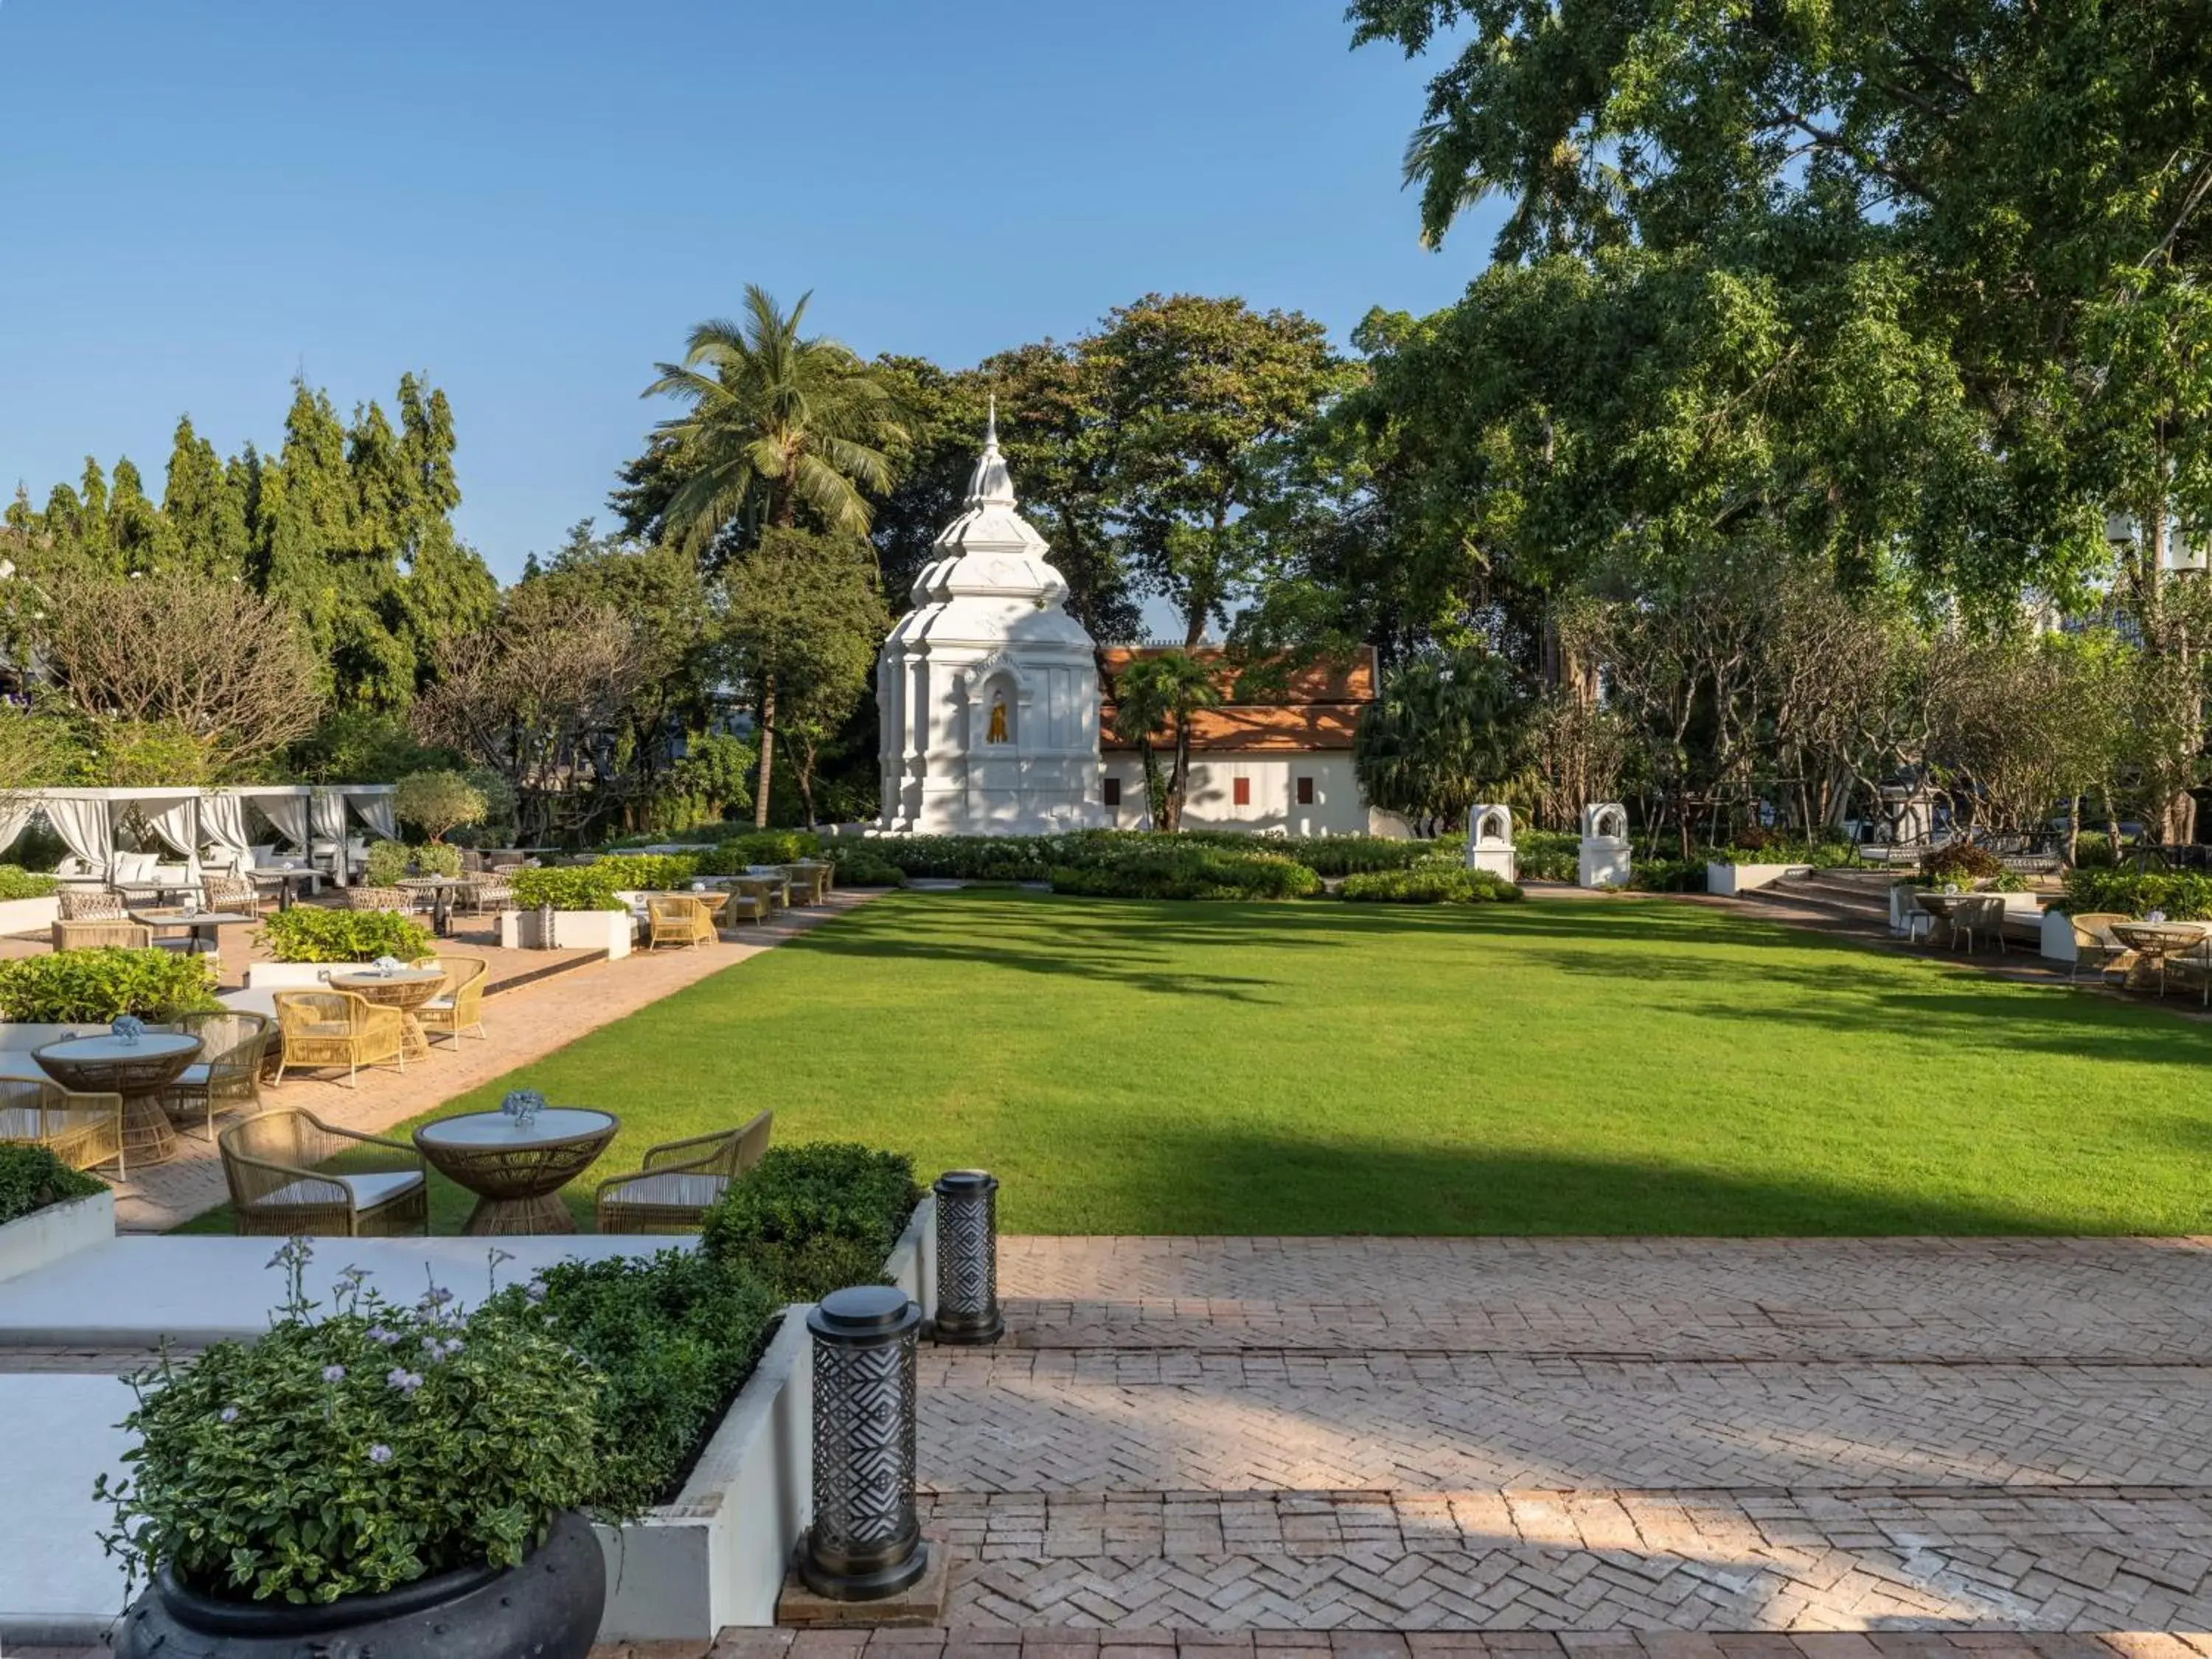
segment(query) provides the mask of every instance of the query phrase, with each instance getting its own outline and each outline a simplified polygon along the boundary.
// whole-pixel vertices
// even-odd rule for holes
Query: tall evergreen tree
[[[244,578],[249,550],[242,477],[234,480],[212,444],[197,434],[188,415],[179,419],[167,468],[161,509],[182,567],[194,574],[226,580]]]

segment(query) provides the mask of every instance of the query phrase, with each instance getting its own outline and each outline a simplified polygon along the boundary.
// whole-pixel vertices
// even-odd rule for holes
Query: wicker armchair
[[[113,1162],[118,1180],[125,1175],[121,1096],[111,1093],[74,1093],[49,1080],[0,1077],[0,1141],[46,1146],[67,1166],[82,1170]]]
[[[58,951],[106,947],[139,949],[150,948],[155,942],[152,928],[125,920],[109,921],[57,921],[49,926],[52,950]]]
[[[405,914],[412,911],[416,902],[416,896],[400,889],[362,886],[349,888],[341,888],[337,890],[336,907],[342,909],[359,911],[392,911]]]
[[[756,922],[765,921],[769,915],[770,902],[764,891],[757,890],[741,890],[733,887],[729,892],[722,914],[724,920],[729,922],[742,921]]]
[[[201,1059],[187,1067],[158,1099],[169,1119],[181,1128],[199,1122],[209,1141],[215,1139],[214,1118],[220,1114],[259,1106],[259,1076],[275,1026],[270,1018],[249,1012],[230,1011],[186,1014],[167,1023],[170,1029],[200,1037],[202,1043]]]
[[[62,888],[57,894],[58,918],[63,921],[127,921],[127,908],[124,895],[106,888]]]
[[[439,995],[415,1010],[415,1018],[427,1037],[441,1034],[450,1036],[458,1048],[460,1036],[471,1033],[482,1039],[485,1036],[480,1009],[489,965],[484,958],[471,956],[436,956],[416,960],[413,967],[436,967],[447,974],[447,984]]]
[[[764,1109],[742,1127],[653,1146],[647,1152],[641,1170],[602,1181],[596,1194],[597,1229],[601,1233],[683,1233],[698,1231],[707,1209],[723,1194],[734,1177],[758,1163],[769,1146],[773,1113]]]
[[[457,902],[466,906],[474,915],[495,914],[515,907],[512,885],[504,875],[487,872],[472,879],[457,894]]]
[[[357,1086],[358,1067],[392,1063],[404,1072],[403,1028],[399,1009],[375,1005],[356,994],[337,989],[279,991],[274,999],[283,1049],[274,1079],[280,1084],[287,1067],[347,1067],[349,1086]]]
[[[719,938],[711,912],[704,903],[686,895],[653,894],[647,896],[649,932],[648,950],[667,944],[694,945],[714,944]]]
[[[2006,951],[2003,927],[2005,908],[2002,896],[1988,895],[1963,898],[1959,902],[1949,918],[1950,937],[1954,949],[1962,942],[1970,954],[1974,949],[1977,937],[1994,938],[2001,955]]]
[[[338,1236],[428,1231],[428,1186],[421,1154],[407,1144],[336,1127],[301,1109],[275,1109],[224,1129],[218,1140],[237,1230],[240,1235],[296,1236],[305,1234]],[[347,1168],[326,1171],[320,1167],[343,1157]]]
[[[2070,916],[2075,957],[2069,973],[2069,982],[2074,982],[2086,966],[2096,969],[2101,981],[2117,968],[2124,978],[2137,961],[2137,953],[2122,943],[2112,931],[2112,924],[2131,919],[2119,913],[2082,913]]]
[[[236,874],[209,873],[203,877],[203,894],[210,909],[222,913],[251,915],[258,915],[259,893],[252,881]]]

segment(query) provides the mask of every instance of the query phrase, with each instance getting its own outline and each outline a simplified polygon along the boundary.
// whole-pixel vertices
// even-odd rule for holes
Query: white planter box
[[[610,959],[619,959],[631,953],[635,919],[626,911],[555,911],[554,935],[559,949],[603,950]],[[538,913],[532,910],[507,910],[499,914],[500,946],[509,950],[544,948],[538,938]]]
[[[623,1528],[597,1528],[607,1562],[609,1591],[599,1641],[709,1641],[726,1626],[772,1626],[785,1576],[811,1512],[812,1349],[805,1322],[811,1304],[787,1307],[775,1338],[712,1437],[678,1498]],[[932,1317],[935,1310],[935,1200],[926,1193],[885,1264],[885,1273]]]
[[[262,990],[314,989],[325,985],[331,974],[356,972],[371,965],[367,962],[355,963],[248,963],[245,981],[246,988]]]
[[[1786,876],[1809,872],[1810,866],[1785,864],[1728,864],[1707,862],[1707,888],[1708,893],[1729,897],[1769,885]]]
[[[0,1022],[0,1051],[24,1054],[40,1047],[76,1036],[106,1034],[111,1028],[106,1024],[64,1024],[16,1022]],[[11,1067],[8,1074],[21,1076],[42,1075],[33,1068],[28,1071]]]
[[[53,1205],[0,1226],[0,1281],[42,1267],[70,1254],[110,1242],[115,1237],[115,1209],[112,1192],[105,1192]]]
[[[58,918],[58,896],[51,895],[42,897],[0,902],[0,935],[45,933]]]

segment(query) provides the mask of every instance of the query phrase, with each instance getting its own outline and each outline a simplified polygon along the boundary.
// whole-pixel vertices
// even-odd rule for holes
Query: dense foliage
[[[593,1410],[597,1469],[584,1502],[599,1513],[631,1514],[672,1498],[731,1401],[753,1370],[772,1333],[781,1301],[744,1264],[696,1251],[670,1249],[650,1257],[562,1261],[544,1269],[527,1285],[500,1292],[505,1312],[520,1321],[534,1318],[546,1333],[581,1356],[598,1375]]]
[[[2111,913],[2140,918],[2156,909],[2172,921],[2212,921],[2212,878],[2196,872],[2090,868],[2073,870],[2066,878],[2063,892],[2056,907],[2067,914]]]
[[[98,1178],[68,1167],[46,1146],[0,1142],[0,1227],[50,1206],[99,1194],[107,1188]]]
[[[371,962],[386,957],[411,962],[431,952],[434,942],[427,927],[411,917],[392,911],[344,911],[309,905],[295,905],[265,917],[258,937],[277,961],[286,963],[332,963]]]
[[[1350,902],[1429,904],[1444,902],[1476,902],[1516,900],[1523,896],[1520,887],[1494,874],[1443,864],[1355,874],[1346,878],[1339,890],[1341,897]]]
[[[1054,866],[1048,876],[1054,892],[1091,896],[1168,900],[1269,900],[1303,897],[1321,890],[1321,878],[1307,866],[1271,853],[1169,844],[1095,852],[1081,864]]]
[[[398,781],[391,805],[398,821],[419,827],[433,843],[441,842],[454,830],[484,821],[491,805],[483,792],[458,770],[441,769],[412,772]]]
[[[811,1301],[845,1285],[882,1282],[884,1263],[921,1195],[908,1158],[847,1142],[771,1148],[754,1168],[738,1178],[709,1212],[702,1231],[704,1253],[723,1262],[740,1264],[756,1273],[785,1301]]]
[[[611,867],[612,860],[601,860],[590,865],[518,870],[509,880],[516,908],[532,911],[548,906],[557,911],[618,911],[627,907],[617,895],[623,885],[619,867]]]
[[[269,1331],[251,1343],[220,1342],[187,1362],[168,1358],[131,1379],[139,1401],[124,1425],[136,1437],[119,1482],[102,1477],[96,1495],[113,1503],[114,1530],[106,1539],[137,1578],[164,1565],[199,1591],[244,1600],[315,1602],[387,1589],[445,1570],[517,1565],[562,1510],[590,1503],[601,1480],[594,1410],[599,1381],[588,1362],[520,1307],[498,1299],[465,1317],[455,1316],[450,1292],[434,1287],[410,1306],[387,1302],[356,1270],[347,1271],[327,1311],[307,1301],[300,1282],[309,1246],[296,1239],[278,1253],[290,1276],[290,1293]]]
[[[153,1021],[216,1007],[201,958],[161,950],[101,947],[59,951],[32,957],[0,960],[0,1017],[13,1022],[66,1024],[108,1023],[126,1014]]]
[[[701,872],[701,860],[690,855],[627,854],[601,858],[587,867],[612,878],[617,889],[627,891],[668,890],[684,887]]]
[[[868,845],[849,843],[830,848],[828,856],[835,867],[836,881],[842,885],[856,887],[897,887],[905,884],[904,872]]]
[[[1992,879],[2002,874],[2005,869],[2000,859],[1987,848],[1962,842],[1953,842],[1936,850],[1923,860],[1922,870],[1925,876],[1936,882],[1955,882],[1962,884]]]
[[[15,865],[0,863],[0,902],[29,899],[52,896],[57,890],[57,882],[51,875],[29,872]]]

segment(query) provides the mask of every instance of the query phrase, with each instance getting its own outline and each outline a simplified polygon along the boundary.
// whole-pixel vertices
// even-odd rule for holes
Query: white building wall
[[[1372,811],[1364,801],[1349,751],[1325,750],[1291,755],[1257,753],[1194,757],[1182,818],[1185,829],[1297,836],[1365,835],[1406,836],[1407,828],[1393,814]],[[1147,827],[1142,763],[1133,752],[1115,750],[1103,757],[1103,775],[1120,781],[1120,805],[1104,808],[1110,827],[1134,830]],[[1298,804],[1296,784],[1301,776],[1313,780],[1312,804]],[[1240,777],[1249,781],[1249,804],[1238,805],[1235,799],[1235,782]]]

